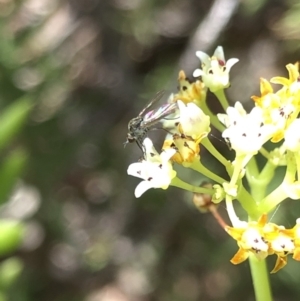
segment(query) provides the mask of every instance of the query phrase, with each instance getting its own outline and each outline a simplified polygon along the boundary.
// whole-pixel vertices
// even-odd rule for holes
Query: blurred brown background
[[[140,150],[134,145],[122,146],[126,138],[128,121],[135,116],[157,91],[176,92],[178,70],[184,69],[190,78],[193,70],[200,64],[194,53],[199,50],[212,54],[216,46],[223,45],[227,59],[235,56],[241,60],[231,71],[232,85],[227,94],[232,102],[241,101],[252,107],[250,95],[259,95],[259,77],[287,76],[285,65],[300,59],[300,6],[298,1],[254,0],[181,1],[172,0],[0,0],[0,111],[20,97],[29,97],[34,104],[31,112],[14,140],[9,143],[2,157],[18,146],[27,154],[26,168],[16,177],[10,196],[1,199],[0,217],[21,220],[25,229],[21,247],[3,256],[3,260],[16,257],[23,268],[13,283],[3,288],[0,300],[33,301],[169,301],[223,300],[242,301],[254,300],[248,262],[234,267],[229,261],[237,250],[237,246],[209,215],[200,214],[191,204],[192,195],[174,188],[149,191],[139,199],[135,199],[134,190],[139,180],[126,175],[127,166],[141,156]],[[300,300],[300,263],[290,260],[287,267],[271,277],[275,300]],[[293,225],[300,212],[295,201],[282,206],[274,217],[286,226]],[[184,171],[182,177],[198,185],[203,180],[195,174]],[[219,211],[226,218],[226,209],[221,205]],[[275,257],[269,260],[270,268],[274,265]],[[207,166],[216,163],[207,161]]]

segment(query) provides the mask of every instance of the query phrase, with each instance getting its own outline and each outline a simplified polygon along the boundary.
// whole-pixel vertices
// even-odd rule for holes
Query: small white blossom
[[[180,112],[180,125],[183,132],[186,136],[190,136],[194,139],[197,139],[201,137],[206,136],[210,129],[209,124],[210,126],[210,117],[203,112],[196,104],[190,103],[186,104],[180,100],[177,101]]]
[[[248,227],[250,228],[246,229],[242,237],[242,241],[241,245],[244,249],[253,251],[257,254],[262,253],[264,258],[265,257],[267,256],[268,246],[268,245],[264,239],[259,231],[255,228]]]
[[[222,137],[230,141],[231,146],[236,152],[244,154],[256,154],[260,149],[264,143],[270,139],[274,130],[274,126],[270,125],[263,125],[263,114],[262,109],[258,107],[254,107],[248,115],[243,108],[242,103],[237,102],[234,107],[230,107],[226,110],[227,114],[218,114],[219,120],[227,127],[222,134]]]
[[[293,152],[298,152],[300,149],[300,119],[295,119],[297,120],[294,120],[285,132],[284,139],[285,137],[284,145],[286,148],[287,149]]]
[[[159,154],[157,152],[153,146],[152,141],[148,138],[144,139],[145,154],[146,152],[145,158],[140,162],[133,163],[128,167],[127,174],[143,179],[145,180],[139,183],[135,190],[135,195],[138,199],[144,192],[151,188],[158,188],[167,189],[170,184],[172,179],[176,176],[176,171],[174,171],[169,159],[175,154],[176,150],[172,149],[168,149]]]
[[[291,238],[281,233],[272,241],[271,242],[271,247],[276,253],[280,253],[283,255],[294,253],[295,245]]]
[[[226,88],[230,85],[229,78],[229,73],[233,65],[235,65],[239,60],[236,58],[229,59],[226,63],[223,48],[220,46],[218,46],[215,51],[213,56],[209,57],[205,52],[199,51],[196,52],[196,56],[201,60],[202,64],[202,69],[196,69],[193,74],[194,77],[202,76],[202,80],[206,86],[210,89],[211,92],[215,92],[222,89]]]

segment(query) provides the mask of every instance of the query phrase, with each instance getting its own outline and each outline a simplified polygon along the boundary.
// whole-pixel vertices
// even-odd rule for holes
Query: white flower
[[[284,137],[285,138],[284,145],[286,148],[287,149],[293,152],[298,152],[300,149],[300,119],[295,119],[297,120],[294,120],[285,132]]]
[[[180,125],[183,132],[186,136],[190,136],[194,139],[197,139],[201,137],[206,136],[210,129],[209,124],[210,126],[210,117],[203,112],[196,104],[190,103],[186,104],[179,99],[177,103],[180,111]]]
[[[237,102],[234,107],[228,107],[227,114],[218,114],[219,120],[227,127],[222,134],[222,137],[230,141],[231,146],[236,152],[244,154],[256,154],[260,149],[264,143],[270,139],[274,131],[274,126],[270,125],[263,125],[263,113],[262,109],[258,107],[254,107],[248,115],[240,102]]]
[[[291,238],[291,237],[288,236],[283,234],[284,233],[279,233],[279,235],[272,241],[271,242],[271,247],[276,253],[280,253],[283,255],[290,254],[294,252],[295,246]]]
[[[168,149],[159,154],[157,152],[153,146],[152,141],[148,138],[144,139],[145,154],[146,158],[139,162],[131,164],[128,168],[127,173],[131,175],[145,180],[139,183],[135,190],[135,195],[138,199],[144,192],[151,188],[158,188],[167,189],[170,184],[172,179],[176,176],[176,171],[174,171],[169,159],[175,154],[176,150],[172,149]]]
[[[251,250],[255,251],[256,254],[262,253],[262,258],[266,258],[268,249],[268,245],[266,242],[263,238],[260,232],[255,228],[249,227],[250,228],[246,229],[242,236],[241,242],[241,247],[247,250]]]
[[[202,76],[202,80],[206,86],[210,89],[211,92],[215,92],[222,89],[226,88],[230,85],[229,78],[229,74],[230,70],[234,64],[236,64],[239,60],[236,58],[229,59],[226,63],[222,46],[218,46],[215,51],[213,56],[209,57],[205,52],[199,51],[196,52],[196,56],[201,60],[202,64],[202,69],[196,69],[193,74],[194,77]]]

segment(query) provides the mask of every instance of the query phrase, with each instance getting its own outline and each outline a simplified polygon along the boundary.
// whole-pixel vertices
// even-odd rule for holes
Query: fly
[[[178,108],[177,103],[171,103],[165,104],[160,107],[156,110],[153,110],[146,113],[147,109],[148,109],[155,103],[160,100],[163,95],[164,95],[164,91],[159,91],[144,109],[140,112],[138,116],[134,118],[129,121],[128,126],[127,140],[124,144],[136,142],[140,149],[144,152],[143,141],[151,127],[157,123],[162,119],[171,114]]]

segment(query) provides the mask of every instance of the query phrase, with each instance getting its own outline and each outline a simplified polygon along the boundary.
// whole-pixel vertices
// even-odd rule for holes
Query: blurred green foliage
[[[20,275],[23,269],[23,264],[21,260],[19,258],[15,257],[10,257],[12,258],[7,259],[1,263],[0,268],[0,288],[4,291],[8,290],[14,283],[16,280]]]
[[[0,222],[1,237],[0,238],[0,252],[1,256],[6,255],[10,253],[16,249],[20,244],[24,230],[24,229],[23,225],[18,222],[11,220],[4,220],[3,218]]]

